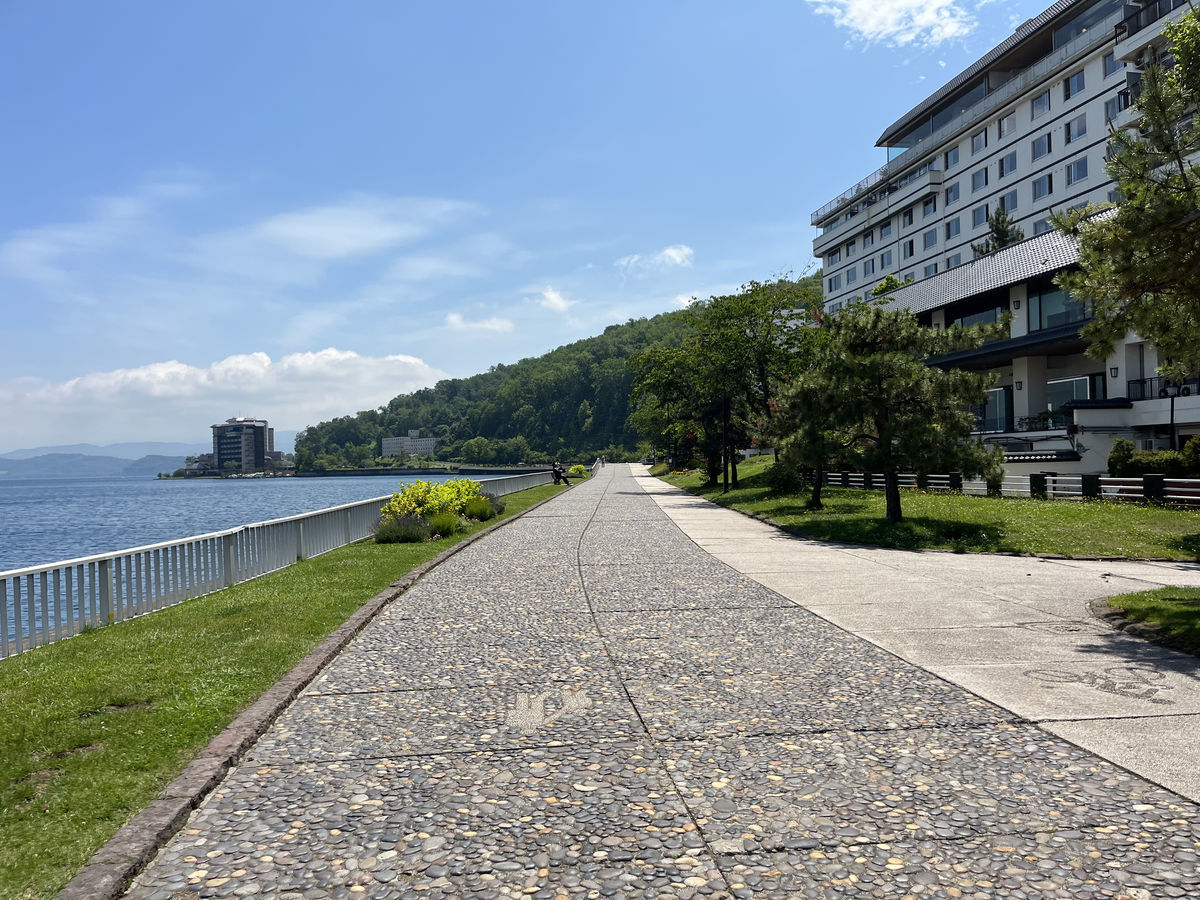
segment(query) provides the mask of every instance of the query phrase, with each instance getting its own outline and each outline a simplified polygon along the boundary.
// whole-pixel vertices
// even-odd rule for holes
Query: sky
[[[652,316],[744,284],[813,268],[811,212],[885,163],[876,139],[894,120],[1049,4],[1047,0],[752,0],[745,2],[402,2],[398,0],[208,0],[204,4],[139,0],[0,0],[0,451],[81,442],[210,440],[209,426],[232,416],[261,416],[283,431],[382,405],[397,394],[540,354],[633,318]]]

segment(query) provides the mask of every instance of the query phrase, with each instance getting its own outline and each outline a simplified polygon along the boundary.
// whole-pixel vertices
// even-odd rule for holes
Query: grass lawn
[[[0,661],[0,839],[0,898],[51,898],[120,827],[147,805],[225,726],[376,593],[466,536],[422,544],[355,544],[248,583]],[[548,485],[506,497],[506,518],[562,490]]]
[[[1164,641],[1174,648],[1200,656],[1200,588],[1176,587],[1164,587],[1158,589],[1108,598],[1108,606],[1123,612],[1129,619],[1158,626]]]
[[[1015,498],[987,498],[904,490],[902,494],[903,521],[893,525],[886,522],[883,492],[833,488],[823,490],[824,510],[806,509],[807,494],[778,494],[771,491],[765,477],[770,462],[763,458],[739,467],[740,487],[723,495],[720,487],[702,487],[703,473],[667,474],[665,480],[721,504],[749,512],[763,514],[792,532],[816,538],[909,549],[941,548],[964,552],[1004,552],[1196,560],[1200,554],[1200,511],[1111,502],[1039,501]]]

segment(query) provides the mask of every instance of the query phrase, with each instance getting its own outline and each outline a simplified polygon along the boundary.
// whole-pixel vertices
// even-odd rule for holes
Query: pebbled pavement
[[[1047,731],[1025,716],[883,649],[875,629],[868,640],[830,621],[829,609],[856,592],[885,608],[893,586],[915,604],[931,577],[958,587],[962,604],[976,578],[952,556],[896,570],[891,582],[867,553],[844,566],[808,547],[792,564],[778,533],[768,528],[747,543],[737,513],[686,521],[705,509],[629,467],[613,465],[525,517],[462,550],[385,608],[298,697],[192,815],[127,892],[140,900],[261,896],[291,900],[323,898],[792,898],[1055,897],[1143,899],[1200,895],[1200,806]],[[985,622],[1070,622],[1045,608],[1080,593],[1063,576],[1064,592],[1030,591],[1028,607],[991,592]],[[745,568],[772,570],[751,578],[731,568],[741,551]],[[709,551],[727,541],[730,566]],[[883,610],[867,623],[896,620]],[[1080,578],[1104,581],[1084,566]]]

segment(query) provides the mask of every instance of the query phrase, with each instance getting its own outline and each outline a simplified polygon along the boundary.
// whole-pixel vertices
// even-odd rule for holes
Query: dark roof
[[[1073,239],[1055,230],[1051,230],[939,274],[908,284],[890,294],[892,308],[903,308],[918,313],[942,307],[956,301],[1064,269],[1078,261],[1078,247]],[[1100,220],[1114,214],[1116,210],[1106,210],[1096,215]]]
[[[1096,0],[1057,0],[1047,10],[1021,24],[1013,34],[939,89],[929,96],[886,129],[876,144],[884,147],[886,142],[907,130],[915,119],[927,113],[936,105],[988,69],[997,61],[1054,20],[1074,7],[1090,4]]]

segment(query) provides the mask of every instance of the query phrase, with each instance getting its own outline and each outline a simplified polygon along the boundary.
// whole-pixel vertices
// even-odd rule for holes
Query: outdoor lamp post
[[[1180,388],[1178,384],[1172,381],[1167,381],[1164,387],[1170,402],[1169,449],[1173,451],[1177,449],[1176,444],[1175,415],[1175,400],[1180,392]]]

